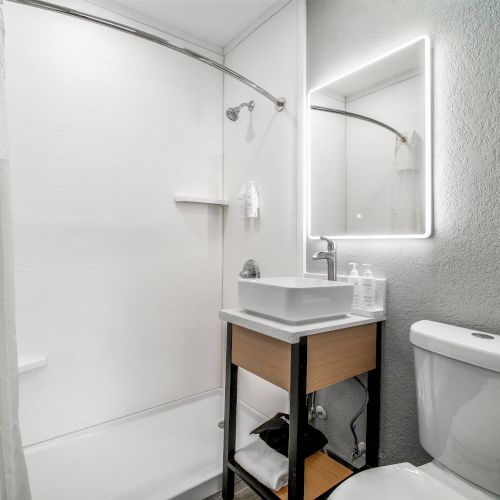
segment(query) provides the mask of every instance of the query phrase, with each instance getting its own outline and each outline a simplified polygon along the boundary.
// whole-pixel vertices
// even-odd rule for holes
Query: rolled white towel
[[[277,491],[288,484],[288,473],[289,463],[288,458],[271,448],[262,439],[257,440],[245,447],[235,453],[235,461],[248,472],[264,485],[273,490]]]

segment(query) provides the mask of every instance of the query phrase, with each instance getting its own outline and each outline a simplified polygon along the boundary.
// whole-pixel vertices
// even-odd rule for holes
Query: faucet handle
[[[252,259],[250,259],[246,261],[242,270],[239,274],[240,277],[244,279],[251,279],[260,278],[260,269],[256,261]]]
[[[330,251],[334,251],[336,246],[334,241],[326,237],[322,236],[320,236],[320,239],[323,240],[327,242],[327,251],[332,252]]]

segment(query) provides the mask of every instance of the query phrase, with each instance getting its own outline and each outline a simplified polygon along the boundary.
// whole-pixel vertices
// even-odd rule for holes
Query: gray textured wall
[[[427,240],[341,241],[339,245],[339,262],[341,270],[346,270],[348,261],[373,262],[375,272],[388,278],[388,314],[383,340],[383,371],[381,445],[382,463],[409,461],[419,464],[429,459],[419,445],[412,352],[408,338],[410,325],[417,320],[428,319],[493,332],[500,332],[500,0],[308,0],[308,88],[319,84],[331,75],[345,71],[423,33],[431,35],[433,49],[434,135],[434,235]],[[340,434],[345,431],[352,401],[348,393],[354,386],[348,385],[321,395],[322,400],[329,400],[339,408],[328,420],[328,426],[344,452],[350,441],[343,443]],[[308,264],[308,271],[322,271],[322,264]],[[308,242],[308,256],[316,247],[315,242]]]

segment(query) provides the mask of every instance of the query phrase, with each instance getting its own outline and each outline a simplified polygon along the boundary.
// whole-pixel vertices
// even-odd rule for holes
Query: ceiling
[[[147,18],[153,21],[152,25],[161,27],[168,31],[169,27],[188,34],[203,42],[222,48],[226,46],[268,10],[283,2],[279,0],[99,0],[100,5],[112,7],[117,6],[128,11],[130,15],[137,14],[143,19]]]

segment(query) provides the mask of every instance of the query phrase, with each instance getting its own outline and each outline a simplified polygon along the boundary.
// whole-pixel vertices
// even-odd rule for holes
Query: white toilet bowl
[[[414,347],[420,444],[435,460],[420,467],[405,463],[370,469],[354,475],[339,486],[329,498],[333,500],[354,500],[366,498],[373,500],[500,500],[500,336],[428,321],[421,321],[411,326],[410,340]]]
[[[370,469],[355,475],[340,485],[330,496],[329,500],[356,500],[366,498],[373,500],[498,500],[500,497],[479,487],[448,471],[434,461],[421,467],[416,467],[409,463],[403,463]]]

